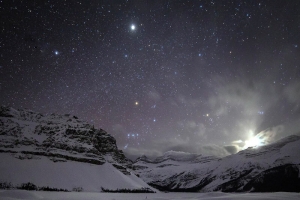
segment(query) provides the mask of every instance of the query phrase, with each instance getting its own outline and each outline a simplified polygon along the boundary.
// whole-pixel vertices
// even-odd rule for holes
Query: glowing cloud
[[[244,149],[248,148],[249,147],[257,147],[261,146],[265,144],[264,140],[260,137],[258,136],[260,135],[254,135],[253,131],[251,129],[249,132],[249,136],[250,135],[248,140],[245,141],[245,144]]]

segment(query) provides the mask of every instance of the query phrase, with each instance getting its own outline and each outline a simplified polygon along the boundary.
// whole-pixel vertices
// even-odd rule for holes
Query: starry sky
[[[105,130],[116,138],[118,146],[132,159],[140,155],[157,156],[168,150],[183,151],[208,155],[224,156],[248,147],[247,142],[259,135],[261,142],[268,143],[287,135],[300,132],[300,1],[271,0],[259,1],[231,1],[211,0],[207,1],[153,0],[149,1],[139,0],[79,0],[17,1],[0,0],[1,26],[0,49],[0,104],[18,108],[26,108],[43,113],[73,114],[97,127]]]

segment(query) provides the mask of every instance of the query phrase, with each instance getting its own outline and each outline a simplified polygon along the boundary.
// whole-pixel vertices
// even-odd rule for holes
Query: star
[[[136,27],[133,23],[131,26],[131,30],[133,31],[137,28]]]
[[[156,4],[130,4],[123,0],[115,10],[112,1],[94,2],[88,4],[81,4],[71,0],[66,6],[64,1],[59,1],[54,5],[28,1],[22,7],[15,0],[0,8],[8,15],[1,22],[4,39],[0,45],[7,48],[0,56],[4,58],[0,65],[1,82],[0,88],[7,95],[0,95],[0,104],[11,105],[16,109],[25,107],[43,113],[71,113],[116,137],[118,143],[122,148],[130,141],[126,151],[135,143],[140,142],[143,150],[142,139],[148,143],[144,152],[151,152],[154,148],[161,153],[166,149],[172,149],[174,145],[157,147],[156,142],[161,138],[175,138],[183,140],[177,133],[182,132],[186,138],[190,138],[190,148],[207,143],[220,144],[224,142],[228,145],[237,139],[250,140],[253,136],[245,134],[249,129],[255,130],[255,134],[260,131],[294,120],[299,121],[300,117],[299,99],[300,67],[298,28],[297,20],[287,20],[291,16],[297,16],[298,1],[290,1],[282,10],[280,1],[248,2],[240,1],[236,4],[225,1],[218,7],[214,0],[204,4],[200,2],[191,2],[192,7],[180,0],[176,4],[167,3],[158,9]],[[222,16],[222,20],[216,20],[213,27],[206,25],[205,21],[215,15]],[[270,14],[269,7],[280,13],[276,18]],[[43,20],[36,20],[35,12]],[[95,12],[90,11],[91,6],[95,8]],[[47,8],[52,12],[43,12]]]

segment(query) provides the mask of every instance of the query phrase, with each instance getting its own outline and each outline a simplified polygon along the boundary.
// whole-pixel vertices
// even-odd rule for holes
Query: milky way
[[[300,1],[173,1],[169,0],[145,1],[140,0],[132,1],[23,1],[0,1],[1,21],[0,58],[0,104],[18,108],[26,108],[43,113],[73,114],[107,131],[116,138],[119,148],[132,157],[144,154],[149,155],[158,155],[169,150],[174,150],[223,156],[241,150],[252,136],[268,128],[275,140],[282,136],[299,132],[300,102]]]

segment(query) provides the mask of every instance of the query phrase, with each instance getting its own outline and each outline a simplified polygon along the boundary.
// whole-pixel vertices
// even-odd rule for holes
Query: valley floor
[[[145,199],[150,200],[257,200],[282,200],[280,199],[299,200],[300,198],[300,193],[288,193],[284,192],[272,193],[224,193],[220,192],[204,193],[166,193],[144,194],[133,194],[111,193],[73,192],[49,192],[35,191],[13,190],[0,190],[0,200],[36,200],[40,199],[45,200],[141,200]]]

